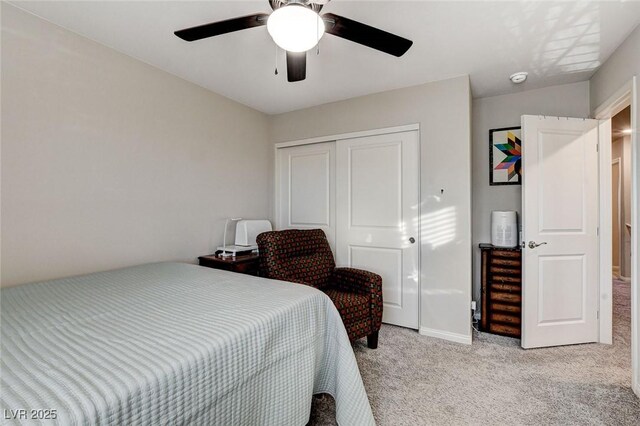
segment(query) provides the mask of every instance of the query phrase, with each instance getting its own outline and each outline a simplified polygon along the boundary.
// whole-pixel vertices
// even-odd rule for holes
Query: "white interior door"
[[[341,140],[337,143],[336,152],[337,189],[336,196],[336,221],[337,225],[336,256],[338,266],[348,266],[372,271],[382,276],[383,284],[383,322],[418,329],[419,301],[419,156],[417,131],[374,136]]]
[[[523,182],[522,190],[523,204],[522,208],[523,238],[523,275],[522,348],[529,348],[595,342],[598,338],[598,203],[598,121],[552,117],[522,116],[523,142],[522,146]]]
[[[324,231],[331,246],[335,250],[335,142],[325,142],[316,144],[297,146],[278,149],[277,161],[278,185],[276,229],[303,229],[318,228]]]

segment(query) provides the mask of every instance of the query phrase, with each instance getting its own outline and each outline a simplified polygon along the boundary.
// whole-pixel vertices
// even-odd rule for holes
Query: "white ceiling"
[[[173,36],[175,30],[252,13],[271,11],[267,1],[184,1],[162,2],[100,1],[54,1],[11,2],[19,7],[96,41],[261,111],[271,114],[294,110],[366,94],[469,74],[474,97],[483,97],[557,84],[586,80],[640,22],[640,2],[554,2],[514,1],[510,2],[358,1],[332,0],[324,10],[369,24],[413,40],[415,45],[400,59],[327,34],[320,42],[320,56],[309,51],[306,81],[287,83],[283,53],[278,56],[279,76],[274,75],[276,49],[264,26],[190,43]],[[517,88],[507,78],[515,71],[529,71],[529,80]]]

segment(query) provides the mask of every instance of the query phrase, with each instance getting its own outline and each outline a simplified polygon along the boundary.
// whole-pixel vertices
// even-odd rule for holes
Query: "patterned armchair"
[[[382,278],[377,274],[353,268],[337,268],[328,242],[323,231],[319,229],[311,230],[294,230],[272,231],[260,234],[257,238],[260,254],[260,274],[264,277],[309,285],[322,290],[331,298],[340,314],[351,341],[367,336],[368,348],[377,349],[378,337],[382,316]]]

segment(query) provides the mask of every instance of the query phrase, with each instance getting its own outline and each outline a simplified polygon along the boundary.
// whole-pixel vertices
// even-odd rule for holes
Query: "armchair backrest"
[[[335,268],[335,261],[325,234],[321,229],[315,229],[303,230],[294,229],[288,230],[266,232],[258,235],[257,239],[260,255],[260,270],[262,276],[279,280],[300,282],[321,289],[328,285],[330,276]]]

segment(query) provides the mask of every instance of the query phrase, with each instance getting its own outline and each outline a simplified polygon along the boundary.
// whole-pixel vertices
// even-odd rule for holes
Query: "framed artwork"
[[[492,129],[489,131],[490,141],[489,145],[490,185],[521,185],[521,127],[510,127],[506,128]]]

